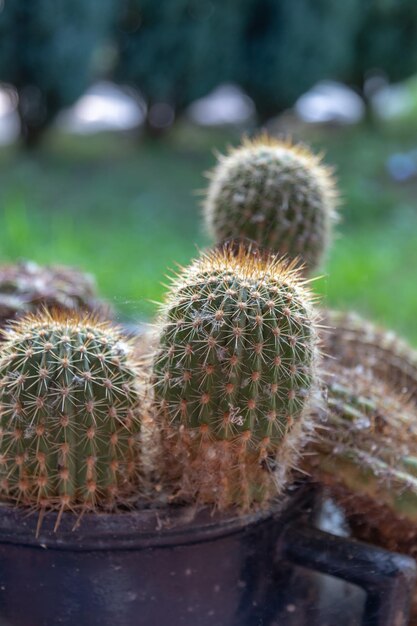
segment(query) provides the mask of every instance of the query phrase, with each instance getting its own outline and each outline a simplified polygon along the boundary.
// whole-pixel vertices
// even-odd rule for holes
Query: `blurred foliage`
[[[126,0],[117,31],[119,55],[119,62],[116,69],[116,80],[129,83],[140,89],[149,103],[168,102],[180,111],[193,100],[206,94],[219,83],[230,81],[240,83],[254,100],[262,119],[275,114],[294,103],[295,99],[321,78],[341,78],[348,74],[354,59],[353,41],[358,27],[360,0],[348,0],[337,4],[330,0],[291,0],[174,0]]]
[[[120,59],[116,71],[116,80],[132,84],[141,90],[149,103],[162,102],[171,104],[178,112],[195,99],[205,95],[221,82],[236,80],[241,60],[241,43],[248,0],[226,0],[219,2],[202,0],[127,0],[122,11],[117,36]]]
[[[365,74],[370,70],[378,69],[386,73],[390,81],[398,81],[416,72],[417,68],[417,0],[362,0],[361,5],[362,24],[355,45],[355,61],[351,78],[357,84],[361,85]]]
[[[246,35],[242,46],[241,69],[243,86],[254,100],[262,119],[272,116],[292,105],[299,96],[321,79],[345,79],[348,75],[354,59],[354,39],[358,30],[358,24],[362,4],[361,0],[345,0],[341,3],[330,0],[290,0],[252,0],[247,17]]]
[[[19,97],[19,110],[24,138],[29,144],[36,142],[42,130],[60,109],[71,104],[83,93],[90,83],[94,63],[97,59],[98,46],[102,44],[108,34],[115,15],[116,0],[4,0],[0,13],[0,81],[11,84],[17,89]]]
[[[152,301],[162,299],[167,270],[188,262],[208,242],[201,225],[199,197],[193,192],[206,186],[203,172],[214,164],[214,148],[224,152],[226,145],[238,143],[240,136],[222,131],[206,131],[180,123],[167,136],[164,142],[143,141],[138,144],[133,137],[108,135],[78,138],[50,133],[40,151],[25,156],[10,148],[0,150],[0,260],[31,258],[39,262],[59,262],[77,265],[96,274],[102,291],[124,315],[134,318],[153,315],[156,308]],[[407,131],[382,127],[376,131],[368,126],[342,129],[318,129],[302,126],[293,133],[295,137],[312,143],[314,149],[325,149],[325,162],[336,165],[344,202],[339,233],[322,278],[313,283],[313,288],[323,294],[323,302],[339,307],[352,308],[395,329],[417,343],[415,271],[417,264],[417,216],[415,206],[417,178],[401,185],[387,177],[386,160],[394,152],[415,147],[415,138]]]
[[[193,100],[206,94],[221,82],[234,82],[242,85],[254,100],[262,121],[292,105],[297,98],[320,79],[334,79],[348,82],[360,89],[368,69],[380,68],[394,81],[412,73],[417,68],[417,0],[291,0],[3,0],[0,4],[0,81],[12,84],[19,92],[19,111],[26,143],[33,143],[58,111],[74,102],[97,76],[106,56],[103,51],[108,43],[107,70],[113,64],[115,81],[130,84],[140,90],[150,106],[162,102],[170,105],[179,113]]]
[[[219,83],[229,81],[239,83],[255,101],[261,120],[277,114],[294,103],[297,98],[319,80],[332,79],[348,82],[361,90],[368,70],[379,69],[395,80],[411,74],[417,69],[417,3],[413,0],[346,0],[342,3],[331,0],[184,0],[123,0],[117,31],[119,58],[115,75],[117,81],[126,82],[140,89],[150,105],[156,102],[170,103],[179,113],[193,100],[206,94]]]

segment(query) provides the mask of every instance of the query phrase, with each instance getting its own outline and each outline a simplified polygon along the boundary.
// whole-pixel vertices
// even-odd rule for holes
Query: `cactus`
[[[43,313],[24,317],[4,331],[5,338],[0,357],[0,396],[1,418],[0,461],[0,496],[21,505],[29,505],[39,510],[54,509],[59,511],[57,525],[64,509],[83,510],[99,506],[112,507],[127,497],[134,485],[137,467],[135,435],[140,431],[139,412],[141,397],[137,368],[131,357],[131,348],[119,331],[108,323],[95,321],[92,317],[75,315],[68,318],[58,314]]]
[[[303,436],[310,426],[306,409],[315,383],[317,358],[315,320],[311,295],[293,265],[286,265],[273,257],[254,256],[242,247],[237,251],[226,247],[206,253],[178,276],[171,289],[160,321],[159,342],[153,366],[156,410],[159,417],[165,459],[174,461],[166,469],[179,485],[178,497],[217,505],[220,509],[234,505],[246,510],[257,503],[265,502],[282,489],[290,468],[295,461]]]
[[[379,378],[384,381],[399,393],[406,393],[412,401],[417,402],[417,352],[393,332],[383,329],[353,313],[347,313],[329,310],[323,314],[323,324],[325,328],[322,334],[323,351],[336,358],[344,366],[353,367],[359,365],[372,371]]]
[[[289,142],[272,139],[264,135],[252,141],[244,141],[242,146],[221,157],[215,169],[209,175],[211,180],[207,191],[203,209],[207,228],[214,239],[219,243],[232,239],[248,239],[262,248],[287,256],[291,259],[300,258],[305,266],[305,270],[311,273],[317,269],[330,243],[332,227],[336,217],[337,196],[335,183],[330,169],[321,163],[321,158],[300,145],[294,145]]]
[[[74,268],[61,266],[40,266],[33,262],[20,262],[22,263],[0,266],[0,326],[4,326],[8,321],[43,307],[65,311],[83,310],[88,311],[104,311],[105,306],[97,300],[94,278],[90,275],[82,273]]]
[[[362,518],[362,525],[377,529],[380,535],[394,538],[401,526],[412,528],[417,535],[417,413],[414,404],[408,401],[407,395],[396,393],[385,383],[377,378],[374,373],[361,367],[351,368],[329,361],[328,366],[329,372],[325,380],[327,388],[327,409],[320,412],[318,436],[311,446],[312,455],[305,455],[304,468],[323,484],[327,485],[331,493],[344,507],[349,518],[358,520]]]
[[[310,454],[304,456],[302,469],[328,488],[330,494],[343,508],[351,528],[356,538],[373,543],[392,551],[404,553],[417,559],[417,412],[414,401],[409,399],[409,394],[393,390],[388,381],[381,380],[375,372],[360,365],[349,367],[330,361],[327,365],[329,372],[324,380],[327,384],[327,410],[319,410],[319,425],[316,431],[319,435],[310,445]],[[413,599],[412,614],[417,622],[417,591]]]

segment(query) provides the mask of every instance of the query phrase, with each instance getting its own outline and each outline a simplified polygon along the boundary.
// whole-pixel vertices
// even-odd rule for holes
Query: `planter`
[[[108,515],[86,514],[79,528],[73,533],[74,516],[70,513],[64,517],[59,533],[53,534],[54,513],[45,517],[39,539],[35,538],[37,515],[3,506],[0,512],[0,626],[158,626],[271,626],[307,623],[311,626],[311,597],[317,590],[312,577],[299,572],[295,580],[293,564],[331,574],[363,587],[369,593],[362,624],[369,626],[386,626],[406,624],[409,598],[415,575],[414,562],[410,559],[361,544],[329,535],[311,527],[313,491],[305,487],[294,491],[285,505],[266,512],[244,517],[216,517],[203,510],[191,521],[186,519],[184,510],[146,511]]]

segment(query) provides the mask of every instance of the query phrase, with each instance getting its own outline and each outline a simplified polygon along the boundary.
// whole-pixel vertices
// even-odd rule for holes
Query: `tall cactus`
[[[137,368],[131,356],[131,347],[119,332],[108,323],[98,322],[89,317],[68,317],[44,313],[25,317],[7,330],[0,357],[0,397],[1,419],[0,460],[0,496],[21,505],[30,505],[40,510],[55,509],[62,513],[65,509],[78,510],[100,506],[111,507],[128,496],[133,487],[137,470],[135,437],[140,429],[139,413],[141,398]]]
[[[332,227],[336,217],[337,194],[335,182],[330,169],[322,164],[320,156],[314,155],[304,146],[292,144],[288,141],[280,141],[264,135],[252,141],[247,140],[238,148],[219,158],[219,162],[210,175],[210,181],[204,204],[204,214],[207,228],[216,242],[221,243],[230,239],[248,239],[261,247],[293,259],[298,257],[303,261],[306,271],[311,272],[316,270],[330,244]]]
[[[22,262],[14,264],[0,265],[0,325],[4,326],[8,321],[18,318],[27,313],[32,313],[42,308],[55,309],[68,312],[75,311],[104,311],[107,307],[98,300],[94,278],[89,274],[85,274],[74,268],[56,265],[52,266],[41,266],[33,262]]]
[[[165,459],[172,459],[174,465],[166,470],[173,476],[177,470],[178,497],[216,504],[220,509],[235,504],[245,509],[258,502],[264,502],[281,490],[299,450],[303,436],[310,426],[306,409],[315,383],[317,358],[315,320],[312,304],[312,297],[293,266],[287,266],[273,257],[253,256],[250,251],[223,248],[207,253],[182,272],[172,286],[160,323],[159,347],[154,362],[155,398],[163,435]]]
[[[417,402],[417,351],[391,331],[386,330],[362,318],[355,313],[350,313],[328,310],[323,313],[323,323],[324,329],[322,333],[323,351],[335,357],[341,364],[351,367],[358,365],[370,370],[379,378],[387,383],[399,393],[406,393],[412,401]]]

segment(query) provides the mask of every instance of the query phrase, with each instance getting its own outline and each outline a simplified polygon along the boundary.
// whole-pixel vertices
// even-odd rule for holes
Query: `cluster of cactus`
[[[137,353],[151,345],[146,339],[133,344],[113,324],[74,311],[42,310],[11,322],[4,332],[0,355],[0,498],[39,510],[42,517],[45,511],[56,510],[56,529],[66,509],[75,512],[112,508],[132,502],[137,505],[145,477],[155,469],[154,497],[163,488],[166,500],[210,504],[222,509],[235,506],[242,510],[265,504],[281,493],[311,428],[309,405],[317,383],[317,329],[312,295],[294,263],[280,261],[277,257],[225,246],[203,255],[181,273],[172,286],[155,334],[156,350],[151,363],[137,364]],[[153,402],[144,402],[152,382]],[[146,457],[144,446],[156,448]]]
[[[44,307],[68,312],[75,311],[102,311],[104,316],[106,307],[97,298],[95,282],[92,275],[83,273],[73,267],[59,266],[41,266],[31,261],[0,266],[0,325],[4,326],[9,320],[18,318],[27,313],[32,313]]]
[[[303,146],[273,139],[264,135],[252,141],[247,140],[239,148],[220,158],[218,164],[210,174],[210,182],[204,204],[204,214],[207,227],[217,244],[230,240],[249,240],[265,249],[293,258],[300,257],[308,273],[314,272],[318,268],[331,241],[331,230],[336,218],[337,192],[331,170],[322,164],[319,156],[313,154]]]
[[[322,403],[310,408],[317,426],[316,434],[301,462],[303,470],[329,489],[331,494],[341,503],[357,536],[375,541],[383,546],[417,556],[417,417],[416,410],[417,388],[417,352],[393,333],[382,329],[355,314],[324,310],[320,337],[323,352],[330,357],[320,364],[325,392]],[[213,172],[204,205],[205,220],[209,231],[217,243],[227,240],[247,241],[261,249],[299,259],[304,263],[304,273],[310,273],[317,269],[330,243],[337,196],[330,172],[320,164],[318,159],[305,150],[262,137],[254,142],[245,142],[242,147],[221,158]]]
[[[205,254],[178,276],[169,294],[160,323],[159,344],[153,367],[156,402],[165,457],[177,466],[179,497],[214,504],[221,509],[234,504],[247,510],[253,503],[267,501],[273,492],[280,492],[300,450],[302,438],[309,428],[308,405],[315,382],[317,357],[315,319],[310,296],[296,269],[273,258],[255,255],[242,247],[237,251],[226,248]],[[170,477],[175,475],[175,470],[169,468]]]
[[[205,203],[205,219],[217,245],[176,275],[152,334],[134,344],[112,324],[74,312],[97,303],[89,281],[70,270],[21,266],[4,272],[10,286],[0,290],[0,302],[16,302],[3,312],[6,319],[42,307],[56,310],[25,316],[5,330],[0,351],[0,494],[3,499],[43,511],[57,510],[57,527],[65,510],[80,511],[137,502],[146,482],[146,502],[180,502],[246,510],[267,504],[282,493],[296,466],[326,486],[344,506],[352,523],[368,536],[378,534],[380,543],[409,551],[417,536],[417,406],[417,357],[414,351],[390,334],[353,315],[322,311],[325,329],[318,324],[315,304],[304,276],[316,270],[331,242],[331,229],[336,217],[337,194],[331,171],[305,148],[261,137],[222,157],[212,175]],[[137,362],[137,355],[149,350],[152,358]],[[318,337],[328,358],[319,360]],[[371,522],[362,511],[372,511]]]

